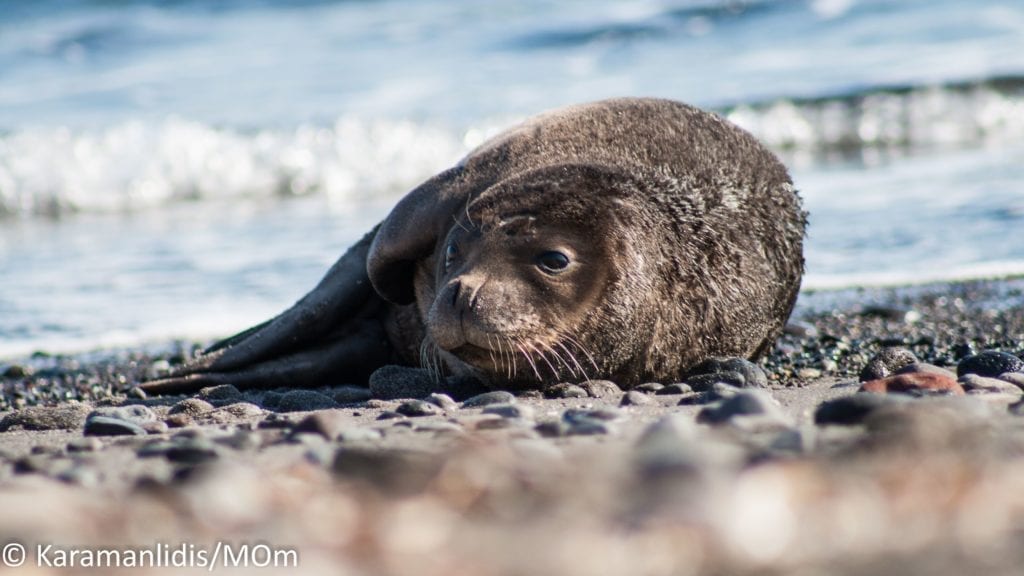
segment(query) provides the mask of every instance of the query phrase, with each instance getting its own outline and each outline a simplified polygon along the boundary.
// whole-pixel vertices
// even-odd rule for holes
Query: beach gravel
[[[988,377],[997,377],[1004,373],[1024,373],[1024,360],[1010,353],[991,350],[987,350],[975,355],[969,356],[960,361],[957,367],[957,375],[973,374]]]

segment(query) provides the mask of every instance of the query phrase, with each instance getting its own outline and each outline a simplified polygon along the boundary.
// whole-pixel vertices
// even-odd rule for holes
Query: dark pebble
[[[620,405],[625,406],[641,406],[654,404],[655,402],[651,397],[646,394],[634,390],[630,390],[624,394],[620,402]]]
[[[895,373],[906,366],[917,363],[918,359],[913,352],[904,348],[893,347],[895,348],[885,348],[873,356],[863,368],[860,373],[859,380],[862,382],[884,378]]]
[[[608,380],[590,380],[580,384],[580,387],[584,389],[590,397],[597,398],[601,398],[618,396],[623,390],[613,382]]]
[[[246,451],[253,450],[260,447],[262,440],[262,435],[258,432],[240,429],[230,435],[215,438],[214,441],[219,445],[226,446],[235,450]]]
[[[379,420],[402,419],[406,418],[406,416],[396,411],[387,410],[380,413],[376,419]]]
[[[784,333],[790,335],[802,338],[815,338],[818,334],[817,328],[811,323],[800,321],[794,321],[786,324],[784,328]]]
[[[294,390],[285,394],[281,398],[277,406],[277,411],[282,412],[290,412],[309,411],[336,408],[337,404],[332,397],[310,390]]]
[[[892,321],[911,323],[916,322],[921,319],[921,314],[913,309],[905,308],[894,306],[871,305],[865,307],[859,314],[864,317],[874,317]]]
[[[284,415],[276,413],[270,413],[258,423],[258,428],[265,429],[288,429],[293,428],[296,424],[296,422],[290,418]]]
[[[967,374],[976,374],[980,376],[996,378],[1005,373],[1024,372],[1024,361],[1012,354],[990,350],[962,359],[957,366],[957,377]]]
[[[402,403],[396,408],[396,412],[405,416],[412,417],[422,417],[440,414],[443,411],[435,404],[421,400],[410,400]]]
[[[595,419],[583,418],[570,423],[568,429],[565,433],[570,436],[579,435],[601,435],[608,434],[610,430],[608,424],[604,421]]]
[[[571,424],[585,420],[612,421],[620,418],[623,413],[619,409],[608,407],[586,409],[578,408],[571,408],[564,411],[562,415],[562,419]]]
[[[369,390],[373,398],[388,400],[418,398],[426,397],[435,390],[436,386],[430,373],[422,369],[393,365],[388,365],[380,368],[371,374],[369,381]]]
[[[284,393],[276,391],[264,391],[259,399],[259,403],[264,409],[275,410],[277,409],[281,399],[284,395]]]
[[[655,392],[658,395],[678,395],[691,393],[695,390],[690,385],[683,383],[674,383],[663,386]]]
[[[144,436],[149,433],[139,424],[118,418],[106,416],[97,415],[88,417],[84,427],[84,434],[87,436],[110,436],[133,435]]]
[[[663,384],[655,382],[651,382],[640,384],[632,389],[639,392],[648,393],[656,393],[665,387]]]
[[[768,386],[767,376],[761,367],[746,359],[737,357],[714,357],[703,362],[690,371],[689,376],[694,376],[704,374],[720,374],[732,372],[740,375],[742,382],[736,383],[729,380],[717,380],[721,382],[731,383],[740,387],[763,388]],[[687,377],[686,382],[690,383],[691,378]],[[730,374],[727,378],[734,378]]]
[[[512,403],[516,401],[515,396],[509,392],[505,391],[491,391],[476,395],[465,400],[462,404],[462,408],[478,408],[496,404],[501,404]]]
[[[537,424],[534,428],[542,437],[560,437],[566,435],[570,426],[567,422],[560,420],[547,420]]]
[[[235,386],[228,384],[224,384],[201,389],[197,395],[198,398],[205,400],[213,404],[222,404],[233,401],[240,400],[242,396],[241,392]]]
[[[15,364],[6,367],[0,377],[7,379],[18,379],[27,377],[31,375],[31,369],[25,366]]]
[[[585,398],[590,397],[585,389],[577,385],[569,383],[558,383],[544,390],[544,394],[546,398],[556,399]]]
[[[738,416],[749,416],[770,414],[777,411],[773,405],[771,397],[766,393],[758,391],[743,391],[728,399],[724,400],[721,404],[704,408],[697,416],[697,422],[701,423],[718,424],[726,422]]]
[[[335,453],[333,468],[334,473],[343,478],[360,482],[379,490],[396,495],[411,495],[422,491],[434,480],[444,463],[444,459],[432,453],[403,449],[376,449],[353,446],[344,446]]]
[[[743,375],[738,372],[732,371],[724,371],[715,373],[701,374],[687,377],[685,384],[694,391],[700,392],[704,392],[708,390],[716,384],[721,383],[728,384],[735,387],[743,387],[746,381]]]
[[[440,391],[448,395],[456,401],[463,401],[471,397],[489,391],[483,382],[476,378],[471,376],[459,375],[461,376],[450,376],[443,381],[441,385]]]
[[[900,396],[862,393],[859,393],[822,402],[816,410],[814,416],[814,423],[821,425],[860,425],[866,417],[880,407],[899,401]]]
[[[220,454],[216,446],[210,441],[203,439],[187,439],[183,441],[176,442],[165,451],[164,454],[168,461],[185,464],[197,464],[210,461],[219,458]]]
[[[332,388],[329,393],[335,401],[340,404],[354,404],[364,402],[372,398],[369,388],[356,386],[339,386],[341,387]]]
[[[147,399],[148,395],[140,386],[135,386],[130,388],[126,394],[128,398],[143,400]]]
[[[183,428],[193,423],[193,418],[185,413],[180,413],[178,414],[169,415],[164,421],[168,426],[170,428]]]

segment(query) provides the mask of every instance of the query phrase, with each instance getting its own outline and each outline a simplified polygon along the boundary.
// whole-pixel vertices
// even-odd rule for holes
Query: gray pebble
[[[569,383],[558,383],[544,390],[545,397],[555,399],[584,398],[590,397],[585,389],[577,385]]]
[[[9,413],[0,420],[0,432],[19,430],[76,430],[81,428],[92,409],[90,405],[74,402],[51,406],[35,406]]]
[[[580,384],[580,387],[586,391],[590,397],[597,398],[614,397],[619,395],[623,390],[613,382],[608,380],[590,380]]]
[[[697,422],[713,424],[719,424],[727,422],[739,416],[748,416],[771,415],[779,412],[770,395],[760,390],[745,390],[732,397],[724,400],[720,404],[704,408],[697,416]]]
[[[801,321],[794,321],[786,324],[783,333],[803,338],[815,338],[818,334],[818,330],[813,324]]]
[[[169,425],[163,421],[156,421],[152,422],[148,422],[142,425],[142,428],[149,434],[161,434],[166,433],[169,429]]]
[[[656,402],[646,394],[634,390],[630,390],[624,394],[620,402],[620,405],[625,406],[637,406],[650,405]]]
[[[379,420],[404,419],[406,416],[396,411],[385,410],[381,412],[376,419]]]
[[[742,381],[737,383],[730,380],[720,380],[742,387],[765,388],[768,384],[767,376],[761,367],[746,359],[737,357],[715,357],[704,361],[690,372],[691,376],[702,374],[717,374],[721,375],[731,372],[739,375]],[[735,377],[727,374],[727,378]],[[689,376],[685,381],[690,382]]]
[[[330,389],[329,393],[335,401],[340,404],[354,404],[364,402],[372,398],[372,396],[369,388],[356,386],[341,386]]]
[[[337,407],[337,403],[330,397],[320,393],[310,390],[293,390],[283,395],[278,403],[277,407],[277,411],[282,412],[291,412],[308,411],[328,409]]]
[[[515,396],[509,392],[505,391],[492,391],[480,394],[469,398],[462,403],[462,408],[479,408],[496,404],[503,404],[516,402]]]
[[[264,415],[264,410],[258,406],[249,402],[237,402],[218,409],[217,412],[228,414],[239,419],[248,419],[258,417]]]
[[[56,479],[62,482],[84,487],[94,487],[98,485],[100,481],[100,472],[94,468],[83,465],[77,465],[62,471],[56,475]]]
[[[907,366],[918,362],[917,357],[908,349],[896,347],[883,348],[883,349],[872,357],[860,372],[859,381],[864,382],[884,378]]]
[[[918,363],[909,364],[893,372],[893,374],[930,373],[948,377],[955,380],[957,377],[953,371],[931,364],[918,362]]]
[[[369,378],[369,390],[373,398],[388,400],[414,398],[422,398],[435,391],[436,386],[430,373],[423,369],[392,365],[387,365],[376,370]]]
[[[516,419],[532,419],[534,415],[533,407],[525,405],[508,403],[506,404],[494,404],[483,409],[483,414],[493,414],[503,418]]]
[[[262,440],[261,434],[257,432],[240,429],[229,435],[218,437],[213,442],[236,450],[245,451],[255,450],[260,447]]]
[[[488,418],[476,420],[474,428],[478,430],[487,430],[504,429],[509,428],[515,425],[514,421],[510,419],[498,417],[493,418]]]
[[[599,408],[571,408],[564,411],[562,415],[562,419],[570,423],[585,420],[611,421],[616,420],[622,417],[623,412],[617,408],[607,407],[601,407]]]
[[[1024,373],[1014,372],[1002,373],[998,378],[1003,381],[1011,383],[1024,390]]]
[[[140,425],[123,419],[106,416],[97,415],[88,417],[84,427],[84,434],[87,436],[114,436],[131,435],[144,436],[149,433]]]
[[[654,393],[658,395],[679,395],[692,393],[694,390],[691,386],[685,383],[674,383],[663,386]]]
[[[687,377],[685,384],[694,391],[701,392],[706,391],[716,384],[721,383],[728,384],[735,387],[743,387],[746,381],[744,377],[741,373],[734,371],[724,371],[720,372],[700,374]]]
[[[148,398],[148,394],[139,386],[134,386],[129,389],[126,395],[129,398],[135,399],[139,399],[143,400]]]
[[[663,384],[655,382],[651,382],[640,384],[632,389],[644,393],[656,393],[665,387]]]
[[[382,438],[382,433],[378,429],[363,427],[353,427],[340,430],[336,436],[336,440],[343,443],[353,443],[374,441]]]
[[[309,414],[297,423],[292,431],[298,433],[313,433],[318,434],[329,440],[335,439],[339,434],[346,424],[347,418],[345,414],[339,410],[323,410]]]
[[[72,453],[89,452],[100,450],[103,446],[101,441],[98,438],[90,436],[85,436],[81,437],[75,438],[68,442],[67,447],[67,451]]]
[[[1024,372],[1024,361],[1015,355],[1004,352],[989,350],[965,358],[958,363],[957,370],[957,376],[962,376],[966,374],[974,374],[987,377],[996,377],[1009,372]]]
[[[174,446],[174,442],[166,440],[155,440],[157,441],[147,442],[141,445],[136,451],[136,455],[140,458],[149,458],[159,456],[163,456],[167,450]]]
[[[459,405],[453,398],[446,394],[442,393],[432,393],[424,399],[424,400],[433,404],[445,411],[456,411],[459,409]]]
[[[1014,384],[1001,379],[981,376],[974,374],[965,374],[958,379],[958,381],[966,392],[997,393],[1005,393],[1018,395],[1024,392]]]
[[[196,464],[209,461],[214,460],[220,457],[220,453],[215,444],[205,439],[193,438],[175,442],[163,453],[165,457],[172,462],[187,464]]]
[[[188,398],[177,403],[168,410],[168,415],[182,414],[186,414],[193,417],[201,415],[216,409],[213,405],[203,400],[196,398]]]
[[[288,429],[293,428],[296,424],[296,422],[284,414],[272,413],[262,419],[258,424],[258,428],[265,429]]]
[[[442,411],[437,405],[421,400],[410,400],[402,403],[396,408],[396,412],[405,416],[412,417],[422,417],[440,414]]]
[[[566,434],[571,436],[576,435],[601,435],[608,434],[610,430],[607,422],[595,419],[586,418],[574,421],[570,424]]]
[[[570,426],[567,422],[560,420],[549,420],[538,423],[534,428],[541,436],[548,437],[560,437],[566,435]]]
[[[97,416],[101,416],[119,419],[135,423],[141,426],[148,423],[157,421],[157,415],[149,408],[142,405],[125,405],[123,406],[109,406],[96,408],[90,414],[87,419]]]

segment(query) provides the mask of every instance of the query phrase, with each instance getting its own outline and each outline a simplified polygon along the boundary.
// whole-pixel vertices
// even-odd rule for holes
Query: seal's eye
[[[444,266],[445,270],[449,269],[452,264],[454,260],[458,255],[458,249],[454,242],[450,243],[446,246],[444,258]]]
[[[540,254],[536,259],[536,265],[544,272],[550,274],[556,274],[565,270],[568,266],[570,262],[569,257],[562,252],[554,251],[550,251]]]

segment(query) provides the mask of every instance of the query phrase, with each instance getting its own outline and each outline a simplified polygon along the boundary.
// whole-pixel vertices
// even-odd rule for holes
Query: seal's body
[[[151,390],[190,388],[222,381],[251,386],[315,383],[334,371],[366,371],[395,359],[447,372],[472,373],[496,388],[538,387],[568,379],[611,379],[625,388],[646,381],[673,381],[708,356],[756,357],[774,343],[791,311],[800,285],[805,218],[786,170],[776,158],[748,134],[715,115],[676,102],[650,99],[616,99],[567,108],[538,116],[482,145],[456,166],[427,181],[404,197],[381,225],[344,255],[315,290],[279,318],[225,341],[168,380],[153,383]]]

